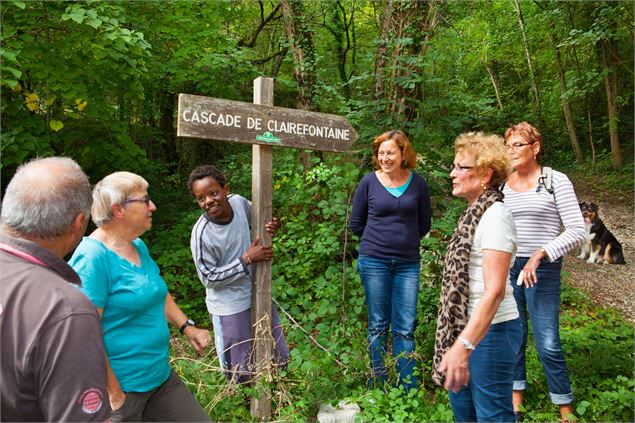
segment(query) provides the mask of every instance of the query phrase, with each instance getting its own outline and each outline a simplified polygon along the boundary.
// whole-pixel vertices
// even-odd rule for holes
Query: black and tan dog
[[[586,237],[583,243],[581,252],[578,258],[583,259],[587,259],[587,263],[594,263],[601,262],[607,264],[625,264],[622,247],[618,240],[606,227],[599,216],[599,210],[597,205],[593,203],[579,202],[580,206],[585,223],[586,231]]]

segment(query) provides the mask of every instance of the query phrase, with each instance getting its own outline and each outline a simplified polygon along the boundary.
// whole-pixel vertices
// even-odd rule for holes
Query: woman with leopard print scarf
[[[514,422],[512,395],[515,357],[521,346],[521,328],[512,289],[508,279],[509,269],[516,251],[516,230],[512,214],[502,203],[503,196],[498,189],[511,172],[511,161],[501,137],[479,133],[462,134],[455,142],[455,158],[450,175],[452,179],[452,195],[466,199],[468,204],[450,241],[446,255],[436,336],[433,375],[435,382],[449,390],[450,402],[457,422]]]

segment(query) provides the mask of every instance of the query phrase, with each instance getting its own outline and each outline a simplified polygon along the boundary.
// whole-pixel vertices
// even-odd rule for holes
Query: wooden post
[[[253,359],[257,392],[257,396],[251,398],[251,404],[250,409],[252,417],[262,420],[268,420],[271,414],[271,397],[270,388],[264,384],[272,380],[270,376],[272,363],[273,339],[271,332],[271,261],[265,261],[253,264],[252,293],[252,333],[254,341]],[[272,219],[272,146],[253,144],[252,149],[252,240],[259,236],[262,244],[271,245],[271,238],[264,228],[266,223]],[[259,77],[254,80],[253,104],[273,105],[273,78]]]
[[[342,116],[277,107],[273,107],[273,78],[260,77],[254,80],[253,104],[180,93],[178,103],[177,136],[210,140],[221,140],[253,144],[252,151],[252,239],[259,237],[262,244],[271,245],[271,239],[263,226],[272,219],[272,146],[339,152],[347,151],[359,136],[354,128]],[[250,409],[252,417],[262,421],[271,417],[271,393],[267,383],[272,381],[273,338],[271,331],[271,262],[253,263],[252,292],[252,330],[254,349],[252,357],[254,366],[257,397],[251,399]]]

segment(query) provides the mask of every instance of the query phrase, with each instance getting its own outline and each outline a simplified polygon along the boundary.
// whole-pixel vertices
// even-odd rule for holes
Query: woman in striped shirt
[[[517,358],[513,399],[517,420],[523,418],[518,410],[523,401],[527,383],[525,361],[525,349],[527,337],[527,310],[531,319],[535,343],[549,386],[551,401],[559,406],[562,422],[568,421],[573,412],[571,405],[573,399],[559,334],[560,288],[560,274],[562,263],[562,256],[580,244],[585,235],[584,222],[572,184],[566,175],[554,170],[552,174],[552,186],[547,185],[540,159],[543,149],[543,142],[539,131],[525,121],[507,129],[505,136],[506,146],[511,155],[514,169],[503,189],[505,205],[511,210],[517,228],[518,248],[516,259],[509,276],[514,288],[514,294],[523,326],[523,346]],[[561,222],[565,227],[561,233]]]

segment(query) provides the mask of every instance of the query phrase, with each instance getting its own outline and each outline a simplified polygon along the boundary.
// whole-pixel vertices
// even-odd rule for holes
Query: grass
[[[273,394],[273,419],[280,421],[315,421],[320,403],[326,402],[336,403],[343,399],[358,404],[361,409],[360,421],[452,421],[452,414],[445,390],[432,385],[429,380],[429,351],[418,351],[424,366],[424,388],[406,394],[398,388],[366,389],[366,353],[362,335],[346,343],[355,347],[349,359],[357,362],[347,366],[338,366],[323,350],[310,345],[311,341],[283,318],[289,339],[306,339],[303,346],[297,344],[293,352],[295,358],[287,371],[276,374],[270,384]],[[575,406],[578,421],[634,421],[633,403],[635,383],[633,379],[633,325],[622,318],[616,309],[596,308],[586,295],[563,283],[562,299],[561,336],[576,401]],[[251,419],[249,412],[249,399],[256,391],[248,386],[227,385],[218,366],[218,360],[212,350],[203,357],[198,357],[182,338],[173,338],[172,364],[215,421],[246,421]],[[557,407],[550,403],[546,381],[531,340],[527,352],[527,362],[529,385],[526,393],[527,421],[556,421],[559,417]],[[426,329],[433,330],[432,324]]]
[[[277,249],[279,259],[275,273],[274,296],[293,319],[280,312],[291,354],[291,361],[287,370],[272,375],[269,384],[272,394],[272,421],[315,421],[320,405],[327,402],[334,405],[343,400],[357,404],[361,410],[358,421],[453,421],[446,391],[433,385],[430,376],[439,288],[422,283],[438,275],[439,269],[434,266],[424,266],[429,275],[422,282],[417,313],[419,322],[415,333],[420,374],[421,388],[406,394],[393,386],[396,378],[392,373],[386,388],[366,389],[366,381],[370,374],[365,339],[365,310],[361,285],[352,263],[346,263],[346,277],[342,277],[337,251],[342,249],[325,242],[326,236],[314,238],[315,224],[325,234],[335,233],[342,217],[335,211],[328,215],[323,208],[320,212],[321,219],[312,225],[301,223],[316,218],[310,217],[287,223],[285,235],[278,240]],[[561,337],[576,401],[574,405],[577,421],[634,421],[633,325],[622,318],[617,310],[596,307],[585,294],[566,285],[565,273],[562,294]],[[249,400],[256,392],[251,386],[226,385],[213,350],[202,357],[197,356],[182,338],[174,337],[171,363],[215,421],[250,421]],[[559,421],[558,408],[550,402],[547,384],[531,338],[527,349],[528,387],[526,394],[526,422]],[[594,185],[610,196],[623,196],[633,190],[633,167],[631,163],[619,172],[612,170],[605,159],[596,165],[570,169],[554,166],[570,175],[572,180]],[[182,266],[188,253],[175,251],[174,234],[189,233],[188,223],[181,228],[178,224],[162,237],[169,255],[160,265],[181,284],[173,290],[183,292],[182,301],[194,311],[200,307],[201,298],[192,299],[199,286],[197,281],[186,283],[177,276],[192,273]],[[339,179],[330,177],[328,190],[316,191],[316,182],[298,180],[293,184],[304,187],[302,193],[294,192],[283,199],[300,212],[310,207],[317,193],[326,200],[333,191],[333,182],[351,180],[350,174]],[[446,208],[442,213],[447,219],[435,219],[440,238],[453,230],[456,219]],[[438,240],[425,247],[442,255],[446,247]],[[335,196],[328,204],[340,205],[342,201]]]

